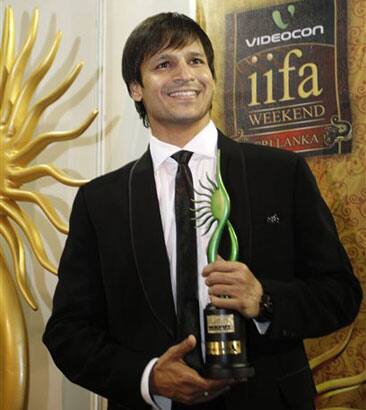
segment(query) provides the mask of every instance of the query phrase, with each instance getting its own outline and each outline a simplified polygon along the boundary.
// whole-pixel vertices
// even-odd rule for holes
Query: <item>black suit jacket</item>
[[[59,267],[59,281],[55,292],[53,312],[45,331],[44,340],[56,364],[70,380],[107,398],[120,409],[147,409],[140,393],[141,374],[149,360],[160,355],[176,342],[176,320],[172,295],[168,259],[163,235],[150,154],[148,150],[141,158],[116,171],[91,181],[78,191],[71,214],[69,233]],[[222,154],[222,176],[232,202],[231,221],[238,235],[240,260],[247,264],[273,298],[275,310],[271,325],[265,336],[260,336],[252,321],[248,321],[248,358],[256,370],[256,377],[247,384],[234,386],[225,396],[228,409],[237,409],[258,392],[279,391],[290,407],[314,396],[314,388],[301,339],[327,334],[351,322],[357,314],[361,298],[361,289],[338,237],[332,217],[320,195],[315,181],[303,158],[292,153],[248,144],[239,144],[219,134],[219,144]],[[225,255],[225,246],[220,252]]]

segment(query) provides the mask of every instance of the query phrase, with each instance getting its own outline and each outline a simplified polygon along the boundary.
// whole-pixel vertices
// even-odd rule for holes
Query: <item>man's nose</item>
[[[174,80],[179,81],[189,81],[194,79],[194,76],[192,68],[186,61],[182,61],[177,64],[175,72],[175,76]]]

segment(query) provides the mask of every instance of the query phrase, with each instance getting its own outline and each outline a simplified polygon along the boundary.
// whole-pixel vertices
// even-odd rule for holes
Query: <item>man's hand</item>
[[[223,308],[232,309],[237,311],[247,318],[254,318],[259,315],[260,307],[260,301],[263,293],[263,289],[261,284],[245,264],[238,262],[225,261],[221,258],[216,261],[206,266],[203,270],[203,275],[206,279],[206,283],[209,289],[208,291],[210,298],[212,304],[219,308]],[[220,296],[227,296],[230,298],[220,298]]]
[[[150,380],[150,393],[153,395],[159,395],[167,397],[179,402],[189,405],[211,400],[212,399],[228,389],[232,381],[230,380],[218,380],[206,379],[202,377],[185,363],[184,358],[185,354],[194,349],[196,342],[195,336],[191,335],[180,343],[169,348],[159,359],[151,371]]]

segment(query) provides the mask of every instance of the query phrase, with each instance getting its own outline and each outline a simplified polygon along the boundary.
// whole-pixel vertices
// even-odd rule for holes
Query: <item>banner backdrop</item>
[[[347,80],[346,47],[346,18],[347,8],[345,0],[309,0],[274,6],[263,6],[245,11],[239,11],[227,14],[225,20],[226,45],[225,50],[225,89],[234,91],[226,94],[224,102],[226,127],[232,135],[245,137],[249,141],[310,154],[326,154],[350,152],[352,137],[351,118]]]
[[[197,20],[204,28],[213,42],[216,58],[217,88],[212,115],[217,126],[234,139],[296,151],[305,155],[316,177],[323,195],[334,215],[341,239],[349,254],[355,271],[366,294],[366,0],[244,0],[198,0]],[[364,301],[360,313],[353,325],[320,339],[306,340],[306,347],[318,391],[317,408],[366,409],[366,309]]]

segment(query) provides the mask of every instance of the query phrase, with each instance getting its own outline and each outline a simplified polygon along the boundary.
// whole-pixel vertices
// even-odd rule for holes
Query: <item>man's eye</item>
[[[167,68],[169,66],[169,62],[168,61],[164,61],[160,63],[156,66],[156,69],[160,69]]]
[[[196,57],[197,58],[193,58],[191,61],[191,64],[195,65],[196,64],[202,64],[204,63],[203,59]]]

